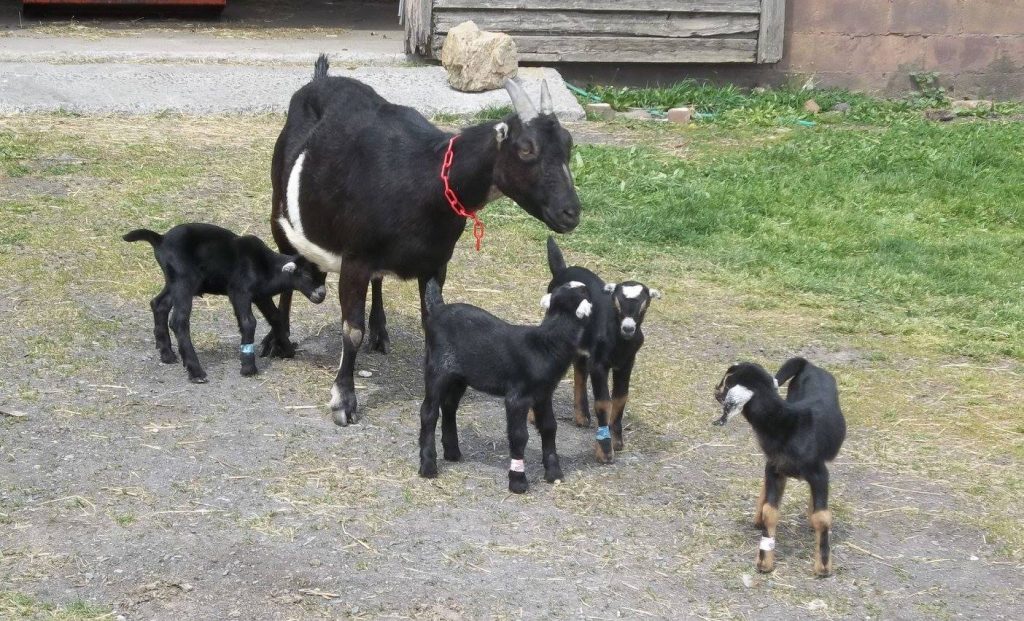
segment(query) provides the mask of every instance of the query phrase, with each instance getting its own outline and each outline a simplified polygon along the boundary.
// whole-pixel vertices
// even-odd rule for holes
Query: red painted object
[[[228,0],[23,0],[22,5],[29,6],[68,5],[101,7],[134,6],[188,7],[223,8]]]
[[[475,211],[469,211],[457,196],[450,186],[449,177],[454,155],[453,149],[458,133],[450,139],[443,161],[440,176],[444,186],[444,195],[454,213],[462,217],[474,221],[473,232],[476,243],[476,251],[481,251],[481,242],[484,235],[484,224]]]

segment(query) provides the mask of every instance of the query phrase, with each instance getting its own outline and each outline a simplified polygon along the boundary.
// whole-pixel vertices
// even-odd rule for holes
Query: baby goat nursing
[[[168,317],[177,340],[183,363],[192,382],[204,383],[208,380],[193,347],[190,332],[190,318],[193,296],[208,294],[227,294],[232,304],[241,334],[241,375],[256,375],[254,343],[256,320],[251,309],[254,303],[278,335],[287,335],[279,326],[281,318],[271,296],[297,289],[316,304],[325,298],[324,275],[302,257],[282,255],[270,250],[262,240],[252,235],[241,236],[215,225],[192,223],[175,226],[163,235],[147,229],[137,229],[122,236],[128,242],[145,241],[151,244],[166,281],[163,290],[150,302],[154,318],[154,334],[162,363],[176,362],[168,331]],[[289,355],[294,355],[294,347],[284,336],[272,345]]]
[[[840,408],[836,381],[830,373],[799,357],[785,362],[774,378],[761,366],[749,362],[731,366],[715,390],[715,396],[723,408],[723,415],[713,424],[722,425],[740,411],[751,425],[766,456],[764,483],[755,509],[754,524],[763,531],[757,561],[757,570],[764,572],[773,571],[776,527],[779,519],[779,507],[788,476],[808,481],[811,492],[809,517],[816,534],[815,573],[823,577],[831,572],[829,535],[832,519],[828,506],[829,474],[826,464],[836,458],[845,437],[846,425]],[[790,381],[785,401],[779,395],[778,386]]]
[[[562,478],[555,442],[556,424],[551,403],[552,394],[575,355],[591,311],[588,289],[582,283],[571,282],[545,295],[542,304],[547,310],[544,320],[537,327],[511,325],[481,309],[467,304],[444,304],[437,281],[430,279],[425,292],[426,324],[425,397],[421,407],[420,452],[420,475],[429,478],[437,476],[435,433],[439,407],[442,415],[442,442],[445,460],[458,462],[461,458],[456,425],[456,411],[467,386],[492,395],[504,397],[510,458],[509,491],[522,494],[528,487],[523,458],[528,437],[527,414],[532,408],[541,438],[545,479],[550,483]]]

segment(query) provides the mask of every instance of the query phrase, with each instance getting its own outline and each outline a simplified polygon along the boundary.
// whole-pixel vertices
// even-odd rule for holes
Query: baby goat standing
[[[828,506],[829,474],[826,464],[836,457],[845,438],[846,426],[840,407],[836,381],[831,374],[798,356],[784,363],[774,378],[761,366],[749,362],[731,366],[715,390],[715,396],[723,408],[723,414],[714,424],[723,425],[739,411],[749,421],[766,456],[764,483],[755,509],[754,524],[763,531],[758,553],[757,570],[764,572],[773,571],[776,527],[779,519],[779,507],[788,476],[808,481],[811,493],[809,517],[816,534],[815,573],[824,577],[831,572],[829,535],[832,519]],[[781,398],[777,387],[790,381],[786,399]]]
[[[598,426],[595,444],[595,456],[600,463],[611,463],[615,451],[623,448],[623,415],[628,397],[631,374],[637,354],[645,340],[641,325],[651,300],[661,298],[660,292],[638,282],[606,283],[592,271],[578,266],[568,267],[554,239],[549,236],[547,244],[549,267],[553,277],[549,285],[549,291],[567,282],[575,281],[584,283],[590,292],[594,307],[594,318],[586,331],[578,354],[574,360],[574,415],[576,424],[581,427],[590,425],[590,415],[586,389],[588,374],[592,385]],[[608,379],[610,370],[614,372],[612,393],[609,398]]]
[[[442,442],[445,460],[457,461],[461,459],[456,423],[456,411],[467,386],[492,395],[504,397],[510,458],[509,491],[522,494],[528,487],[523,458],[528,437],[527,414],[532,408],[541,438],[545,479],[551,483],[563,477],[555,445],[556,424],[551,404],[552,394],[575,354],[591,311],[588,290],[582,283],[569,283],[544,296],[542,304],[547,310],[544,320],[537,327],[511,325],[481,309],[467,304],[444,304],[437,281],[430,279],[425,290],[426,325],[425,396],[421,409],[420,450],[420,475],[429,478],[437,476],[435,433],[439,407],[442,415]]]
[[[143,240],[153,245],[155,257],[165,276],[165,287],[151,302],[155,325],[154,334],[162,363],[174,363],[177,359],[172,350],[168,330],[168,318],[173,308],[170,324],[175,333],[182,359],[192,382],[204,384],[207,380],[191,341],[189,322],[193,297],[209,293],[226,295],[230,298],[241,333],[241,375],[256,375],[254,343],[256,320],[251,309],[253,302],[278,334],[288,334],[279,329],[280,315],[272,300],[274,295],[297,288],[314,303],[321,303],[325,296],[325,275],[302,257],[281,255],[270,250],[262,240],[252,235],[241,236],[215,225],[192,223],[175,226],[163,235],[147,229],[137,229],[122,236],[128,243]],[[278,348],[294,355],[294,346],[289,342],[275,343]]]

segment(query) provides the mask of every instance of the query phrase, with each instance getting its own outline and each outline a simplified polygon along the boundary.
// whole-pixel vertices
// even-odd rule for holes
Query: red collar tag
[[[481,241],[484,235],[484,223],[479,218],[475,212],[468,211],[452,189],[449,182],[449,175],[453,160],[453,146],[458,135],[454,135],[450,140],[444,158],[440,174],[444,187],[444,195],[454,213],[464,218],[473,220],[473,235],[476,241],[476,250],[480,252],[481,246]]]

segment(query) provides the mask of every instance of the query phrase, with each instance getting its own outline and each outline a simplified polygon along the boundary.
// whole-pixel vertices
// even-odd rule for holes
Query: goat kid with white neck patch
[[[587,397],[587,377],[591,380],[598,426],[594,449],[596,459],[601,463],[610,463],[614,457],[614,451],[623,449],[623,416],[628,397],[630,380],[637,354],[645,341],[641,326],[651,300],[661,298],[660,292],[636,281],[628,281],[617,284],[605,282],[593,272],[580,266],[567,266],[562,254],[553,238],[549,236],[547,244],[549,267],[553,277],[549,284],[549,291],[569,281],[583,282],[587,287],[594,303],[594,319],[584,336],[580,349],[574,361],[574,416],[577,426],[588,427],[591,419]],[[608,377],[613,372],[612,392],[609,396]]]
[[[193,297],[208,294],[228,295],[233,307],[241,334],[241,375],[256,375],[254,341],[256,321],[251,308],[254,303],[273,328],[281,328],[281,317],[271,297],[296,288],[315,304],[322,302],[326,294],[323,274],[302,257],[282,255],[273,251],[260,239],[251,235],[241,236],[215,225],[192,223],[174,227],[162,235],[147,229],[137,229],[122,236],[127,242],[146,241],[153,246],[155,257],[165,276],[165,288],[150,302],[155,324],[154,334],[162,363],[175,363],[177,359],[171,347],[168,325],[174,330],[183,362],[193,383],[205,383],[207,378],[193,347],[190,334],[190,316]],[[289,343],[278,343],[281,350],[294,347]]]
[[[442,417],[442,442],[445,460],[461,461],[456,422],[456,410],[467,387],[504,398],[510,458],[509,491],[523,494],[528,488],[523,459],[528,436],[527,423],[528,413],[532,410],[541,439],[545,479],[553,483],[563,478],[555,445],[556,423],[551,403],[552,394],[575,355],[592,310],[589,292],[582,283],[569,283],[544,296],[545,318],[539,326],[512,325],[477,307],[465,304],[444,304],[439,283],[432,279],[426,286],[426,313],[425,397],[420,412],[420,476],[431,478],[438,476],[435,433],[439,409]]]
[[[722,426],[738,413],[742,413],[751,425],[766,457],[764,481],[755,509],[754,524],[763,531],[756,566],[759,571],[768,572],[774,570],[776,530],[780,514],[779,509],[787,478],[803,479],[809,484],[811,493],[808,516],[817,537],[813,571],[819,576],[829,576],[832,568],[829,537],[833,517],[828,507],[829,473],[826,463],[835,459],[845,438],[846,424],[840,406],[836,381],[831,374],[802,358],[796,357],[785,362],[774,378],[760,365],[747,362],[731,366],[715,390],[715,397],[723,408],[722,416],[713,423]],[[780,396],[779,387],[789,381],[786,400]]]

